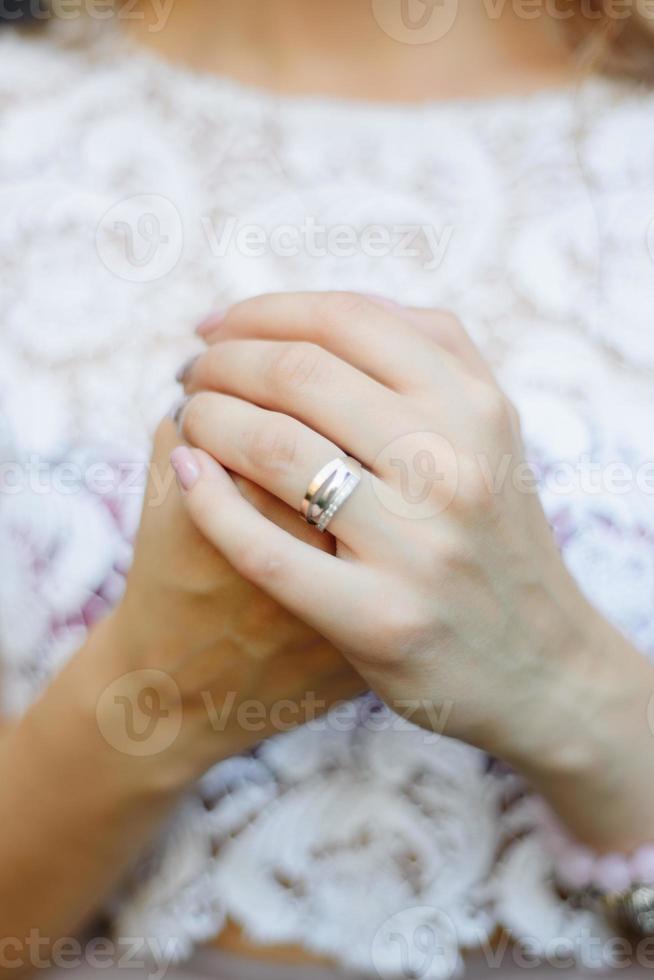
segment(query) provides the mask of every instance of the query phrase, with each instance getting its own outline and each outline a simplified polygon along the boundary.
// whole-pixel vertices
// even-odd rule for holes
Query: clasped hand
[[[206,334],[207,349],[183,374],[187,396],[179,427],[187,447],[174,454],[188,512],[198,528],[242,576],[329,640],[390,705],[429,725],[435,708],[443,731],[511,759],[547,751],[579,714],[574,698],[586,674],[594,615],[563,565],[537,495],[533,475],[526,464],[517,413],[459,320],[443,312],[410,310],[351,293],[262,295],[233,306]],[[308,528],[302,539],[270,518],[240,492],[231,475],[247,479],[296,512],[311,479],[326,462],[344,453],[358,459],[364,468],[362,481],[328,526],[336,547],[326,550],[319,532]]]

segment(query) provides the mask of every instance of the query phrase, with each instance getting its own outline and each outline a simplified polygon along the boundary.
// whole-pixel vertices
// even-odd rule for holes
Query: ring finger
[[[184,408],[180,422],[181,431],[188,442],[214,456],[224,467],[248,478],[298,511],[310,481],[321,468],[332,459],[344,456],[341,448],[295,419],[222,393],[202,392],[191,398]],[[380,548],[389,530],[388,513],[381,505],[379,491],[374,488],[378,478],[364,470],[359,484],[330,522],[329,531],[358,557],[368,556],[376,544]]]

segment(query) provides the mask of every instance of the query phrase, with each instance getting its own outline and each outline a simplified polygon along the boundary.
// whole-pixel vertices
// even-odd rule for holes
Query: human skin
[[[654,693],[654,669],[586,600],[562,562],[525,461],[518,416],[458,319],[441,311],[411,311],[352,293],[263,295],[235,305],[205,335],[211,347],[185,371],[188,400],[181,421],[181,433],[194,450],[182,448],[174,453],[190,513],[201,530],[243,575],[328,638],[391,706],[401,711],[411,707],[413,719],[477,746],[512,763],[539,789],[578,838],[599,849],[631,849],[652,833],[654,741],[648,723],[648,704]],[[312,476],[328,461],[346,452],[363,464],[362,482],[328,525],[338,544],[334,555],[292,538],[241,498],[225,470],[243,475],[296,509]],[[431,479],[415,463],[433,461]]]
[[[392,32],[399,6],[397,0],[334,0],[330,4],[308,3],[303,0],[278,0],[264,5],[257,0],[214,0],[210,5],[202,0],[178,0],[167,8],[165,21],[148,0],[130,1],[123,25],[137,43],[163,58],[201,71],[218,72],[250,85],[290,94],[317,94],[349,99],[406,102],[514,94],[571,82],[578,71],[558,22],[548,16],[546,3],[536,16],[520,17],[520,4],[458,3],[456,17],[452,23],[453,0],[423,6],[437,40],[425,44],[425,37],[409,38],[420,43],[404,43]],[[423,8],[416,2],[413,15],[419,20]]]
[[[0,949],[0,969],[18,977],[36,964],[26,940],[35,929],[45,940],[39,954],[47,960],[52,943],[84,926],[187,787],[215,763],[245,750],[265,736],[313,718],[335,702],[358,694],[366,687],[354,669],[329,642],[241,577],[195,528],[187,515],[168,461],[179,439],[174,423],[167,418],[156,432],[148,490],[124,599],[113,613],[91,632],[86,642],[22,719],[5,725],[0,734],[0,940],[18,945]],[[310,530],[295,513],[245,481],[240,490],[279,525],[302,537]],[[165,722],[142,747],[131,735],[126,704],[136,713],[135,731],[147,730],[147,705],[154,699],[157,711],[181,722],[169,743]],[[142,696],[147,697],[145,718],[137,714]],[[328,550],[334,542],[327,536],[320,546]]]
[[[95,705],[108,686],[135,666],[164,666],[171,661],[157,659],[158,650],[170,657],[176,636],[194,668],[186,675],[197,687],[198,673],[222,694],[220,639],[235,612],[254,596],[286,624],[279,637],[288,644],[293,633],[318,648],[317,633],[281,611],[217,555],[209,555],[180,504],[161,526],[148,510],[124,604],[95,630],[58,678],[20,723],[6,725],[0,743],[0,919],[7,935],[24,936],[35,926],[51,938],[69,933],[93,910],[149,839],[185,787],[204,766],[244,747],[244,733],[210,734],[199,717],[176,741],[174,750],[142,759],[120,754],[99,732]],[[284,0],[264,5],[258,0],[177,0],[164,30],[150,34],[148,20],[123,23],[138,43],[175,62],[285,92],[317,92],[355,99],[384,99],[402,102],[521,93],[570,81],[577,72],[555,29],[544,19],[517,21],[506,4],[507,16],[491,23],[475,14],[476,4],[462,4],[458,26],[435,44],[403,45],[388,37],[370,15],[370,3],[336,0],[331,5]],[[651,679],[629,645],[583,607],[598,630],[592,650],[606,650],[607,662],[622,660],[619,681],[625,703],[633,706],[632,718],[613,700],[604,705],[603,689],[614,680],[597,676],[596,719],[608,707],[604,752],[589,750],[583,739],[577,755],[551,751],[549,764],[535,774],[552,799],[581,799],[583,813],[603,809],[617,826],[621,815],[606,807],[619,794],[630,801],[629,790],[650,758],[642,749],[642,692],[651,688]],[[324,677],[325,662],[334,664],[328,695],[358,689],[360,679],[327,642],[316,660]],[[240,487],[259,509],[301,537],[305,531],[290,507],[276,508],[268,496],[241,482]],[[154,460],[163,466],[177,437],[167,422],[159,433]],[[166,578],[165,605],[156,606],[158,576],[176,561],[186,574],[176,582]],[[596,793],[596,781],[577,778],[596,769],[613,773],[612,792]],[[310,661],[291,679],[296,689],[318,686]],[[247,626],[244,633],[258,655],[263,651],[259,638]],[[229,609],[207,601],[213,591],[234,603]],[[266,672],[248,678],[250,695]],[[636,793],[632,805],[643,813],[647,803]],[[588,830],[607,839],[611,834],[593,824]],[[229,497],[236,518],[243,498]],[[523,762],[534,755],[536,744],[523,750]],[[327,534],[319,546],[331,549],[334,540]],[[151,614],[142,616],[140,596]],[[117,735],[121,735],[121,716],[116,717]]]

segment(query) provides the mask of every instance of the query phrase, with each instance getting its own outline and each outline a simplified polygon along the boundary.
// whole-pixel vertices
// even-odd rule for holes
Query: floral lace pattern
[[[484,350],[522,414],[527,445],[540,477],[543,500],[566,560],[589,597],[648,654],[654,655],[654,473],[651,463],[654,273],[654,95],[602,80],[531,97],[403,108],[273,96],[171,67],[133,50],[105,24],[99,33],[69,23],[29,37],[10,30],[0,37],[0,250],[2,347],[0,455],[6,486],[0,501],[0,640],[5,708],[20,713],[81,641],[85,631],[120,595],[139,509],[142,480],[98,486],[87,475],[101,461],[113,476],[147,461],[151,431],[175,397],[174,370],[198,345],[191,328],[209,310],[264,290],[348,288],[456,311]],[[489,767],[481,753],[446,739],[433,740],[365,697],[312,725],[270,740],[249,756],[214,767],[182,804],[112,906],[118,934],[143,936],[185,956],[232,917],[255,941],[302,944],[355,970],[393,976],[399,970],[391,935],[412,937],[420,924],[436,922],[442,951],[424,975],[436,980],[460,966],[461,950],[485,942],[499,924],[540,947],[565,936],[579,956],[604,926],[556,896],[538,838],[531,833],[534,800],[505,806],[514,777]],[[61,468],[72,462],[79,479],[72,493],[60,488]],[[147,261],[152,244],[167,244],[153,265]],[[372,236],[371,228],[391,230],[391,240]],[[9,475],[22,483],[9,493]]]

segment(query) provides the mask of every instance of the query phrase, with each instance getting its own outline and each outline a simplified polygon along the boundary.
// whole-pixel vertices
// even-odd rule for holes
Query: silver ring
[[[335,497],[341,490],[352,472],[344,460],[339,460],[330,476],[314,495],[309,506],[307,520],[317,526],[320,522],[325,511],[329,509]]]
[[[360,481],[360,476],[350,471],[341,487],[334,494],[331,501],[328,506],[323,512],[316,525],[318,531],[324,532],[332,519],[352,493]]]
[[[316,474],[310,482],[305,493],[300,510],[302,515],[309,524],[317,523],[315,516],[315,505],[319,495],[327,490],[332,482],[343,470],[344,462],[343,458],[339,457],[324,465]]]
[[[301,514],[310,525],[316,526],[319,531],[323,532],[337,512],[343,505],[360,482],[360,466],[354,459],[338,457],[321,468],[310,482],[301,505]]]

